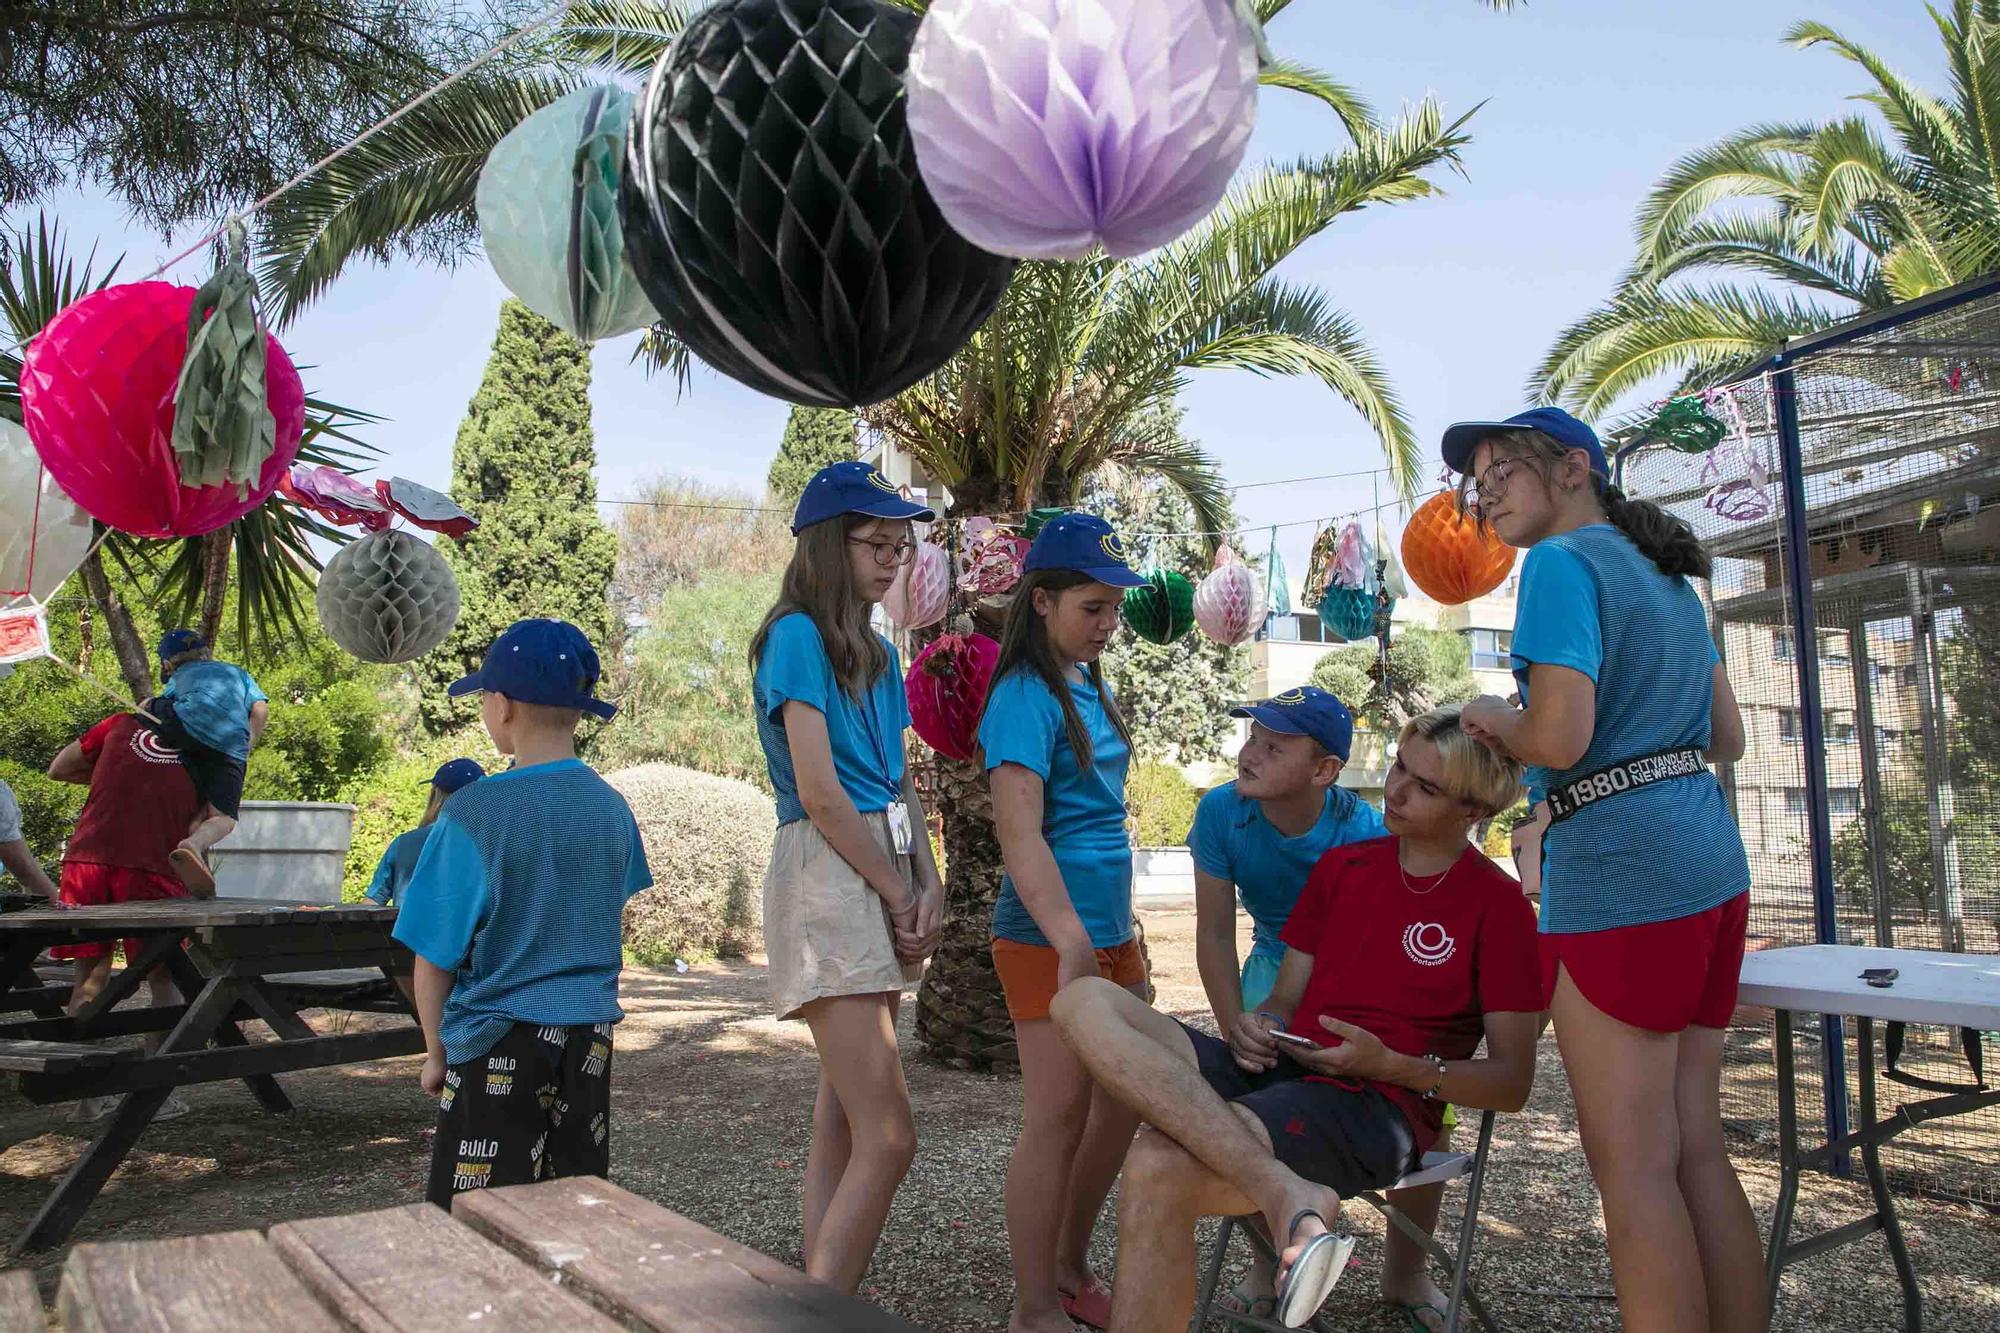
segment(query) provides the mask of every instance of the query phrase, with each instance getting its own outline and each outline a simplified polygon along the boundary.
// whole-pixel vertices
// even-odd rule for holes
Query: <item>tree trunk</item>
[[[990,951],[993,914],[1004,866],[993,821],[990,793],[984,773],[976,765],[945,760],[933,754],[929,759],[945,857],[947,924],[919,991],[915,1022],[918,1038],[929,1057],[960,1068],[1017,1072],[1018,1051]],[[1015,502],[1011,488],[976,482],[956,490],[949,522],[1010,510]],[[1146,948],[1142,930],[1137,937],[1143,954]]]
[[[205,642],[214,646],[223,618],[230,571],[230,560],[235,529],[232,523],[203,537],[203,589],[198,630]]]
[[[128,609],[112,586],[102,565],[101,552],[93,551],[82,565],[86,586],[103,615],[124,682],[131,691],[135,702],[142,702],[152,694],[154,685],[149,656]]]

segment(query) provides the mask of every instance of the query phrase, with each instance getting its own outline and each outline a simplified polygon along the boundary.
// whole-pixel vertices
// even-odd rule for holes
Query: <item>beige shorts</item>
[[[805,1003],[828,997],[898,991],[921,980],[922,964],[903,964],[894,953],[891,918],[886,904],[831,845],[810,819],[799,819],[778,828],[764,887],[763,930],[774,1014],[781,1019],[797,1018]],[[895,856],[885,813],[863,814],[872,833],[900,868],[906,883],[912,883],[912,859]]]

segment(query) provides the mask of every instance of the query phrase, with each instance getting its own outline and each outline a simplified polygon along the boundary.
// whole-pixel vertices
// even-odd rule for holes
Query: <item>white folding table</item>
[[[1744,958],[1739,1001],[1776,1010],[1776,1052],[1782,1180],[1766,1257],[1770,1300],[1775,1309],[1779,1279],[1785,1267],[1883,1231],[1904,1293],[1904,1327],[1914,1333],[1922,1328],[1921,1296],[1879,1159],[1879,1146],[1924,1122],[1962,1115],[2000,1103],[2000,1088],[1971,1087],[1901,1105],[1886,1119],[1877,1118],[1873,1027],[1876,1020],[1987,1031],[2000,1030],[2000,956],[1833,945],[1815,945],[1754,952]],[[1859,1062],[1859,1121],[1841,1139],[1801,1152],[1798,1137],[1792,1022],[1794,1012],[1854,1018]],[[1794,1243],[1789,1239],[1800,1178],[1806,1170],[1826,1170],[1859,1149],[1875,1206],[1870,1216]],[[1868,985],[1860,973],[1877,968],[1895,968],[1899,975],[1886,989]]]

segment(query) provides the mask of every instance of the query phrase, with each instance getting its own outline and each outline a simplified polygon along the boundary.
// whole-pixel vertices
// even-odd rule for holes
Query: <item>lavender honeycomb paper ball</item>
[[[940,0],[930,7],[915,41],[908,76],[909,127],[925,182],[950,224],[981,248],[1022,258],[1079,260],[1100,245],[1114,257],[1136,256],[1172,241],[1208,215],[1224,195],[1254,129],[1259,71],[1257,34],[1228,0]]]

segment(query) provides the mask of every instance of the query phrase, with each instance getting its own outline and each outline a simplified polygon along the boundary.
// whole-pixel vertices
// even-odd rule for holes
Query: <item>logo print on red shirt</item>
[[[1403,935],[1403,946],[1408,957],[1420,966],[1433,967],[1443,964],[1452,957],[1455,951],[1455,940],[1439,923],[1414,923],[1407,927]]]
[[[149,762],[159,764],[179,764],[181,752],[164,744],[154,731],[136,727],[131,734],[130,746],[136,755]]]

